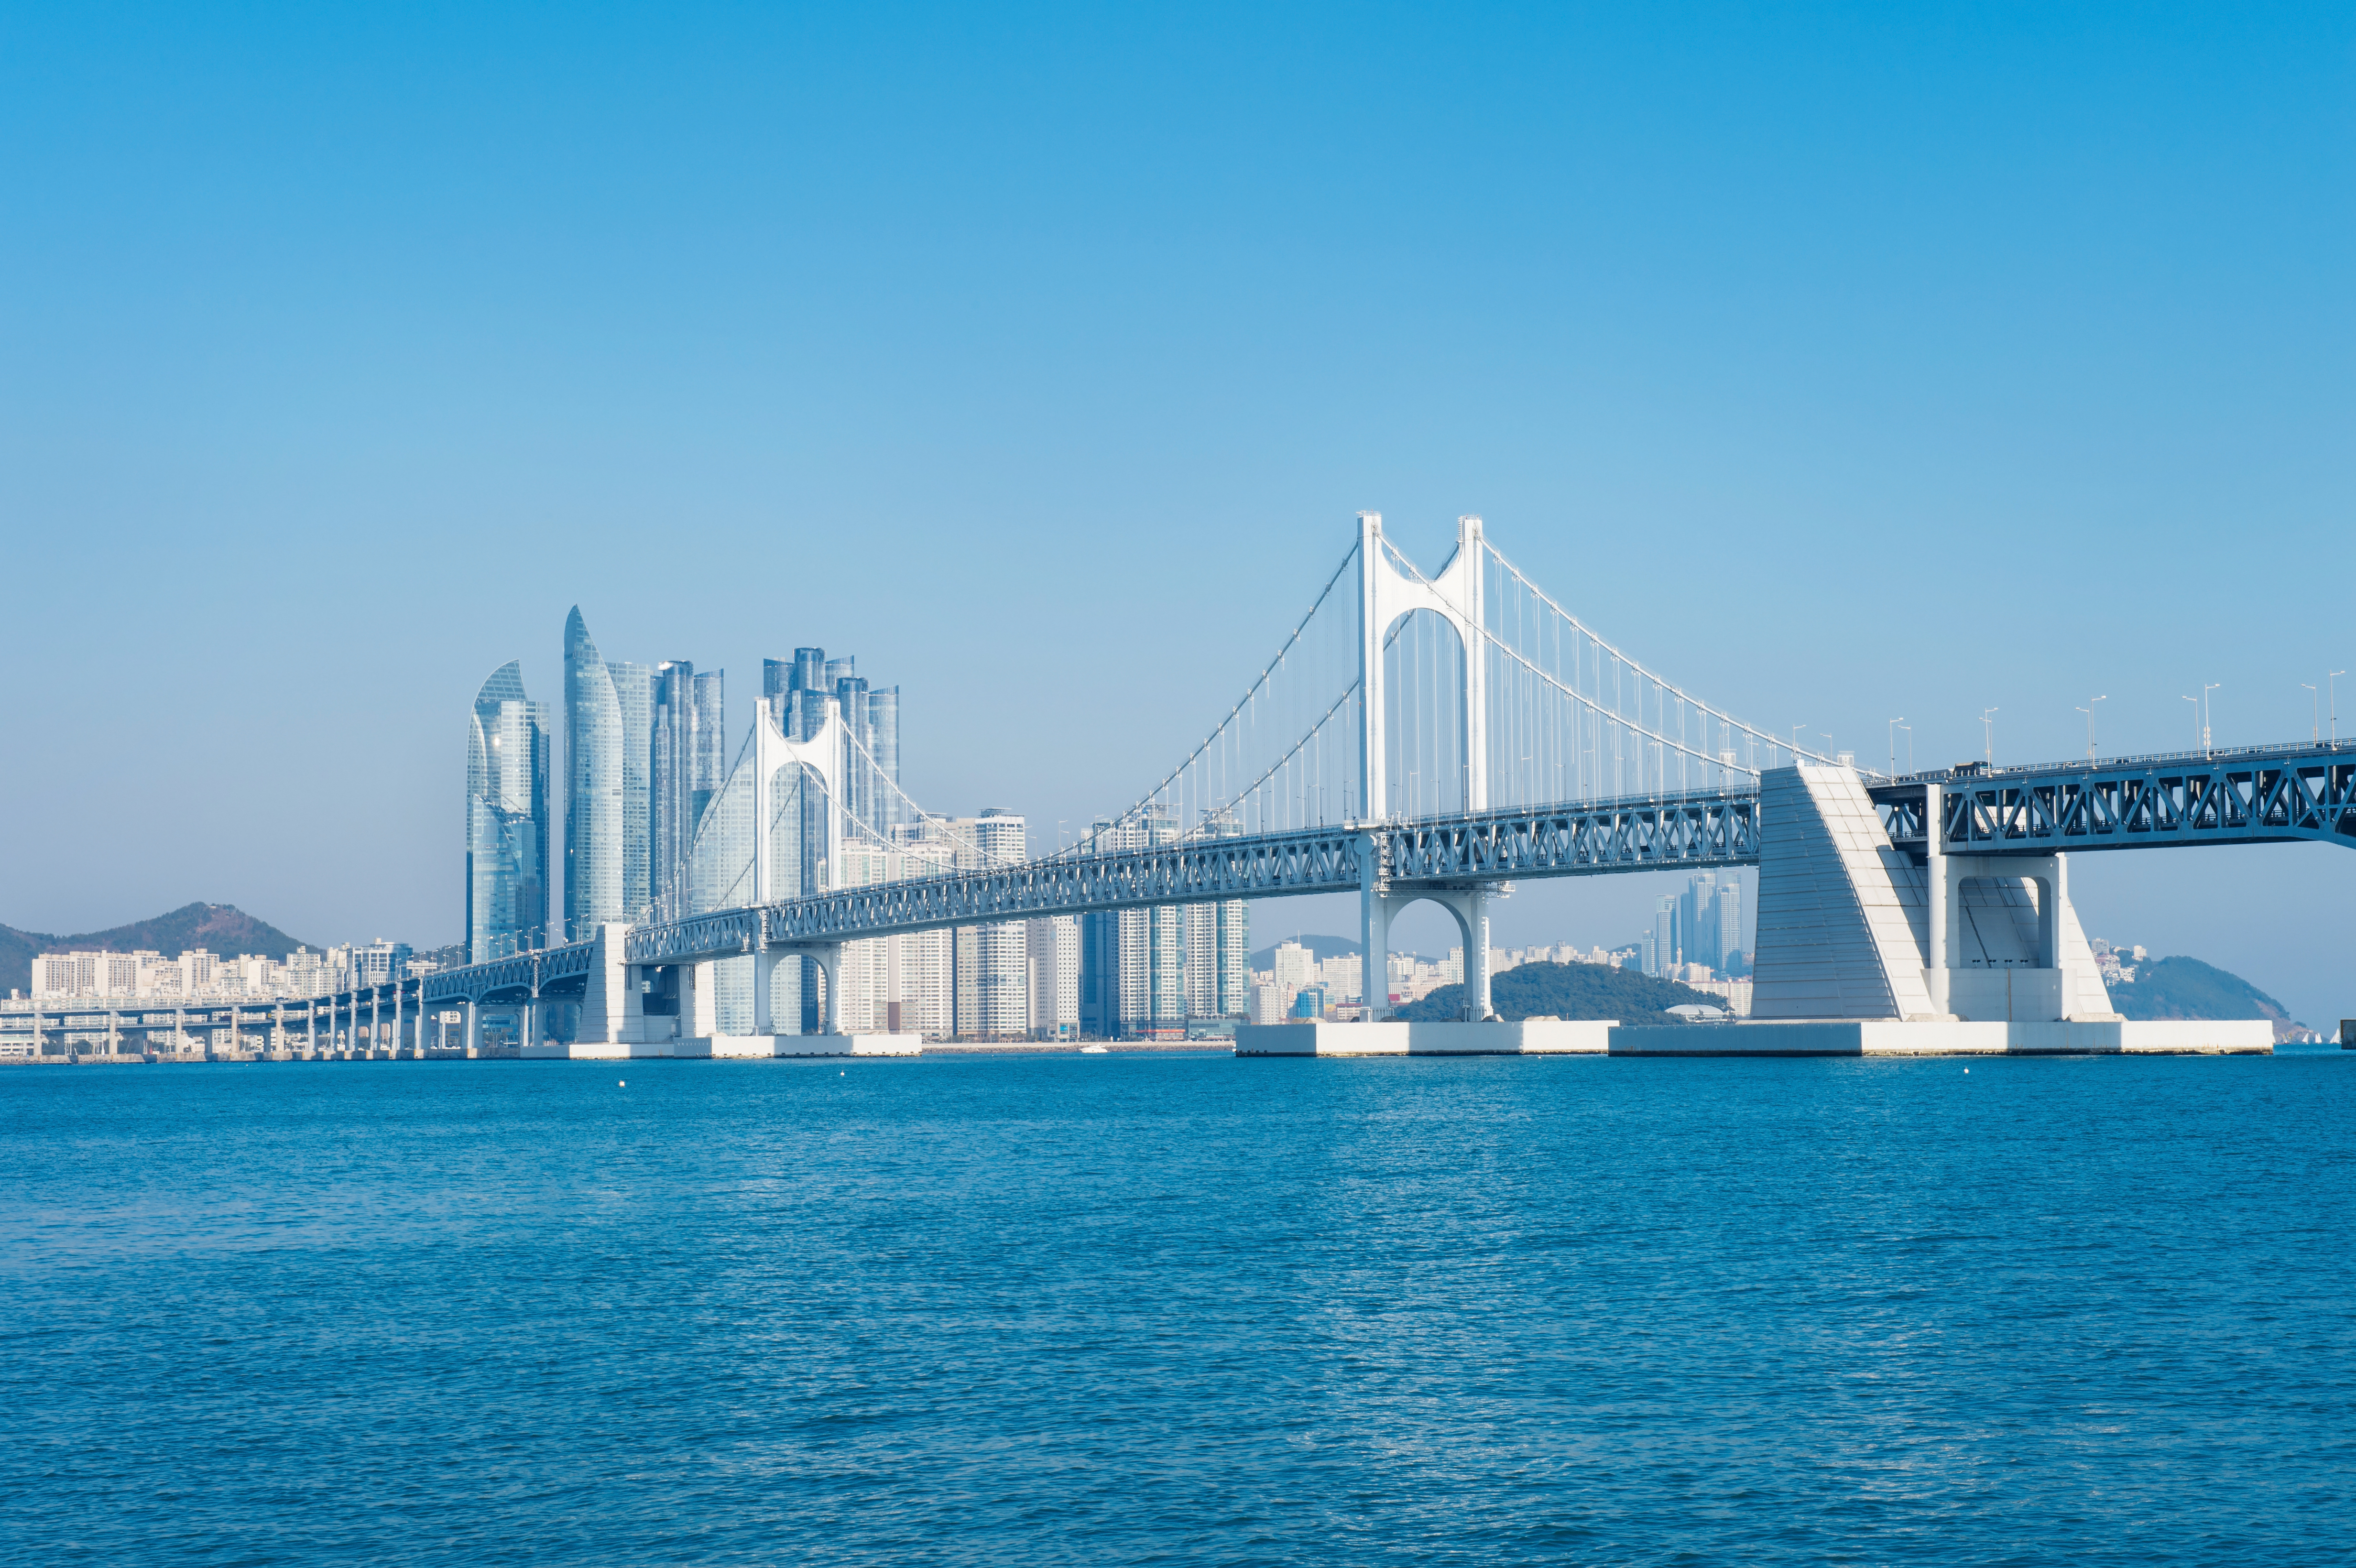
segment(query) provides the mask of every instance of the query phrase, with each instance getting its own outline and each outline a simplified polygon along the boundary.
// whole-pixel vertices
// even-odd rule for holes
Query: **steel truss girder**
[[[1498,880],[1754,862],[1758,854],[1757,796],[1741,791],[1681,797],[1605,802],[1588,806],[1515,809],[1429,821],[1325,828],[1248,837],[1214,838],[840,890],[752,909],[727,910],[632,931],[625,957],[633,965],[693,962],[773,948],[806,947],[906,932],[1110,910],[1359,890],[1369,843],[1382,845],[1382,885]]]
[[[1758,795],[1750,790],[1597,804],[1593,805],[1512,810],[1393,827],[1387,833],[1386,880],[1389,884],[1441,883],[1654,870],[1677,867],[1754,863],[1759,856]]]
[[[594,944],[584,942],[560,947],[522,953],[485,963],[440,971],[423,979],[421,996],[424,1006],[494,1000],[519,1000],[545,994],[569,981],[585,981],[593,967]]]
[[[2053,852],[2190,845],[2319,840],[2356,848],[2356,748],[2342,746],[2277,747],[2262,753],[2104,766],[2083,763],[2017,770],[1992,776],[1957,775],[1943,782],[1942,848],[1949,853],[2046,855]],[[1923,837],[1917,803],[1913,837]]]

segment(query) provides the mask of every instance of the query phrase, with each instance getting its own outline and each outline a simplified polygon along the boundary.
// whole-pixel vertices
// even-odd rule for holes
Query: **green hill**
[[[160,916],[101,932],[61,935],[25,931],[0,924],[0,991],[30,989],[32,958],[44,952],[87,950],[120,952],[154,951],[170,958],[194,947],[227,955],[248,954],[281,958],[305,944],[230,905],[192,903]]]
[[[2115,982],[2108,987],[2115,1011],[2133,1019],[2271,1019],[2282,1024],[2292,1021],[2285,1007],[2239,976],[2188,956],[2178,955],[2151,960],[2138,966],[2134,982]]]
[[[1511,1022],[1539,1015],[1570,1019],[1613,1019],[1631,1024],[1679,1022],[1665,1009],[1684,1004],[1724,1008],[1725,1000],[1671,981],[1603,965],[1540,963],[1519,965],[1492,977],[1492,1005],[1502,1018]],[[1393,1010],[1390,1017],[1406,1021],[1447,1021],[1462,1015],[1462,987],[1451,985],[1434,991],[1416,1002]]]

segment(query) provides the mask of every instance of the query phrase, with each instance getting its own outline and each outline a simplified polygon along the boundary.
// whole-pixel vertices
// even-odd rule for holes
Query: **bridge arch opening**
[[[1386,630],[1383,641],[1383,728],[1388,815],[1413,818],[1444,815],[1464,811],[1468,796],[1465,643],[1456,625],[1436,610],[1418,608],[1396,618]]]
[[[1959,880],[1956,895],[1957,925],[1955,933],[1962,966],[1968,968],[2038,965],[2041,961],[2040,917],[2051,894],[2042,880],[2031,877],[1970,876]]]

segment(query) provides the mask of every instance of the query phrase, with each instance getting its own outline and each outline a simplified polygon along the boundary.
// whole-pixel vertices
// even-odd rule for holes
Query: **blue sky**
[[[1226,709],[1339,557],[1364,507],[1431,565],[1468,510],[1530,575],[1639,658],[1765,728],[1824,731],[1871,759],[1901,713],[1925,763],[1977,754],[1991,705],[1998,760],[2076,755],[2094,693],[2105,752],[2183,745],[2187,693],[2213,681],[2221,744],[2306,735],[2309,682],[2351,667],[2356,14],[2339,6],[1275,8],[161,7],[0,7],[0,538],[8,565],[1,720],[24,763],[0,777],[0,922],[56,931],[116,923],[197,898],[232,901],[314,939],[455,936],[465,707],[486,672],[519,656],[534,695],[555,698],[562,617],[578,602],[608,656],[724,666],[740,724],[763,656],[816,642],[905,688],[909,787],[939,809],[1023,808],[1042,832],[1130,799]],[[2086,858],[2072,883],[2091,931],[2226,963],[2318,1021],[2356,1011],[2347,897],[2356,859],[2310,846]],[[1657,883],[1633,879],[1526,891],[1499,920],[1502,940],[1626,941]]]

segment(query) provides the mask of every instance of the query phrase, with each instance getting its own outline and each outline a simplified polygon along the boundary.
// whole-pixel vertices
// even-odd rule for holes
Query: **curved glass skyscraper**
[[[526,698],[518,662],[510,662],[490,675],[478,692],[469,723],[466,927],[469,961],[478,963],[530,945],[548,918],[550,737],[545,706]]]
[[[651,796],[654,672],[644,665],[603,660],[577,605],[568,615],[565,636],[566,731],[565,940],[586,939],[599,923],[637,921],[651,902]]]
[[[565,635],[565,940],[586,938],[599,923],[625,921],[624,739],[622,707],[614,681],[576,605],[568,615]]]

